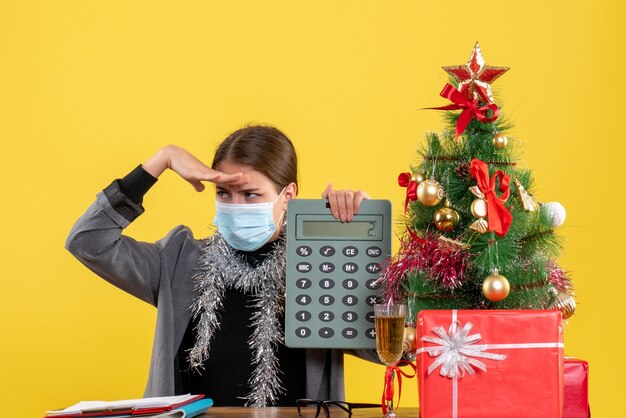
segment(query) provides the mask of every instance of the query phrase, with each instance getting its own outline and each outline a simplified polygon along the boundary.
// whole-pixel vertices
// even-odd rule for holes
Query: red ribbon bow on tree
[[[470,167],[471,174],[477,181],[478,188],[484,195],[487,202],[487,218],[490,231],[494,231],[499,236],[504,236],[508,231],[512,222],[513,216],[503,203],[509,198],[510,192],[510,186],[509,188],[510,177],[499,169],[490,179],[488,166],[486,162],[476,159],[472,159]],[[499,189],[502,193],[499,197],[496,193],[496,182],[499,177],[500,185]]]
[[[394,388],[392,376],[395,372],[397,374],[398,386],[398,402],[395,409],[399,407],[401,395],[402,381],[402,375],[408,378],[412,378],[416,376],[417,370],[416,366],[412,363],[405,360],[401,360],[393,366],[389,366],[386,368],[383,392],[382,397],[382,408],[383,414],[387,414],[387,401],[393,401],[394,395]],[[401,364],[405,364],[410,366],[414,372],[413,374],[409,374],[403,371],[399,366]]]
[[[494,103],[479,107],[478,100],[469,98],[450,84],[446,84],[439,95],[455,103],[450,105],[440,107],[426,108],[436,110],[454,110],[463,109],[457,121],[456,128],[456,133],[455,140],[458,141],[458,137],[464,132],[467,126],[474,117],[483,123],[489,123],[493,122],[498,118],[499,114],[498,106]],[[489,117],[484,113],[490,109],[493,111],[493,116]]]
[[[413,179],[411,173],[401,173],[398,177],[398,184],[402,187],[407,187],[404,209],[405,220],[405,224],[410,235],[415,241],[420,242],[426,242],[416,234],[409,226],[406,222],[406,213],[408,206],[409,201],[413,201],[417,200],[417,192],[418,182]]]
[[[417,196],[416,192],[418,184],[412,177],[411,173],[401,173],[398,177],[398,184],[403,187],[407,188],[406,194],[405,205],[405,213],[408,206],[409,201],[413,201],[417,200]]]

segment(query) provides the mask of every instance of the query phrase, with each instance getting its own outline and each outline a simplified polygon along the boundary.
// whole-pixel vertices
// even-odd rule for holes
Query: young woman
[[[297,398],[344,400],[343,351],[327,349],[290,349],[283,345],[285,270],[285,225],[287,202],[297,195],[297,159],[292,143],[280,130],[266,126],[248,126],[231,134],[220,144],[210,168],[182,148],[171,145],[164,148],[121,180],[115,180],[99,194],[94,202],[72,228],[65,247],[92,271],[121,289],[157,307],[158,315],[149,376],[145,396],[162,396],[187,393],[202,393],[213,398],[216,405],[294,405]],[[219,231],[207,239],[196,240],[189,229],[182,225],[173,229],[162,239],[154,243],[139,242],[122,234],[123,230],[143,212],[143,197],[166,169],[173,170],[200,192],[205,189],[204,181],[216,183],[216,212],[214,222]],[[344,221],[350,221],[367,195],[361,191],[335,191],[330,184],[321,197],[329,199],[333,216]],[[375,359],[370,351],[353,353],[365,358]]]

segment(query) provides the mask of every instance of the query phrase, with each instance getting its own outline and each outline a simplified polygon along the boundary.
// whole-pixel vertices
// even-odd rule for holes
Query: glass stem
[[[394,410],[393,409],[393,398],[387,400],[387,408],[389,412],[387,413],[392,414],[393,414]],[[390,383],[392,387],[394,386],[395,374],[395,373],[393,370],[391,376],[391,381]]]

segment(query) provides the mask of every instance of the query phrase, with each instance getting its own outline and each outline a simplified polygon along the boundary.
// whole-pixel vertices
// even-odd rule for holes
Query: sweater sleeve
[[[66,249],[91,270],[101,277],[123,290],[155,306],[158,299],[158,291],[163,271],[169,271],[168,260],[174,260],[185,242],[193,236],[188,228],[181,226],[175,228],[164,238],[154,243],[141,242],[122,234],[124,228],[144,212],[144,208],[127,197],[120,189],[120,180],[115,180],[108,187],[98,194],[96,200],[78,220],[72,228],[66,241]]]
[[[139,205],[143,202],[143,197],[147,192],[158,180],[146,171],[139,164],[135,169],[119,181],[119,186],[122,193],[135,204]]]

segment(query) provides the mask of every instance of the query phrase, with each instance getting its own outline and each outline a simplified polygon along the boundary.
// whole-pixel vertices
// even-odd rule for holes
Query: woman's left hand
[[[351,190],[334,190],[331,182],[329,183],[326,189],[322,194],[322,198],[328,200],[329,202],[332,215],[343,222],[348,222],[352,220],[354,215],[358,212],[362,200],[371,198],[366,192],[359,190],[355,191]]]

